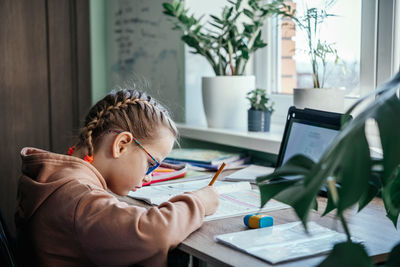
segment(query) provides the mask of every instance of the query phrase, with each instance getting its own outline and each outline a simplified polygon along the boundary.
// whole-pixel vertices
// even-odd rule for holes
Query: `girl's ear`
[[[119,158],[121,155],[127,151],[128,147],[132,142],[133,141],[133,137],[131,133],[129,132],[121,132],[115,137],[112,146],[112,152],[113,158]]]

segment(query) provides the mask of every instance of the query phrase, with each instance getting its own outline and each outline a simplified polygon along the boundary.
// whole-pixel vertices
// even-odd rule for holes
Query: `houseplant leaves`
[[[381,191],[387,215],[396,228],[400,209],[400,138],[400,102],[397,93],[400,83],[400,72],[392,80],[384,84],[372,93],[357,101],[345,114],[347,116],[369,97],[376,96],[375,100],[367,105],[353,120],[344,123],[340,132],[327,149],[319,161],[315,163],[305,156],[297,155],[289,160],[272,174],[256,179],[261,193],[262,206],[272,198],[276,199],[292,206],[297,215],[305,227],[310,209],[314,207],[315,200],[322,185],[327,184],[328,178],[340,183],[328,192],[328,204],[323,215],[335,209],[341,219],[347,235],[350,241],[350,234],[343,216],[344,211],[355,204],[359,203],[359,211],[365,206]],[[371,158],[369,144],[365,133],[366,123],[371,119],[375,121],[379,132],[379,139],[382,146],[383,154],[383,159]],[[365,260],[363,255],[357,252],[358,248],[354,243],[350,242],[337,247],[332,253],[341,255],[344,250],[354,251],[355,255],[359,255],[359,260]],[[286,181],[271,182],[283,176],[290,175],[296,177],[294,180]],[[370,266],[367,260],[363,266]],[[321,266],[332,266],[325,263]],[[332,198],[337,194],[337,199]]]

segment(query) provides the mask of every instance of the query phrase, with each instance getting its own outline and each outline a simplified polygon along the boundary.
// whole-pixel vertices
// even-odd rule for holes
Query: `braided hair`
[[[113,91],[95,104],[90,110],[85,119],[84,125],[80,133],[77,148],[86,148],[88,157],[93,157],[96,144],[100,137],[109,130],[114,129],[131,132],[135,138],[144,140],[153,138],[157,134],[157,130],[162,124],[170,130],[175,138],[178,133],[177,129],[168,112],[163,106],[150,96],[137,90],[121,89]]]

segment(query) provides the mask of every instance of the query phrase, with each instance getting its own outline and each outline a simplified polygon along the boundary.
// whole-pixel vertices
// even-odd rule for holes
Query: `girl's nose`
[[[145,183],[146,181],[146,183],[151,181],[152,180],[152,176],[153,175],[149,174],[145,176],[143,180]]]

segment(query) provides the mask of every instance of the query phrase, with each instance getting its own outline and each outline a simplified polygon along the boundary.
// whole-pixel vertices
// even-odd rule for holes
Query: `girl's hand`
[[[199,190],[193,192],[196,196],[200,198],[203,203],[205,207],[205,214],[206,216],[215,213],[219,204],[219,195],[215,187],[209,186],[205,186],[207,187],[204,187]]]
[[[150,174],[148,175],[147,175],[143,178],[143,182],[148,183],[146,182],[151,182],[152,180],[152,175]]]

